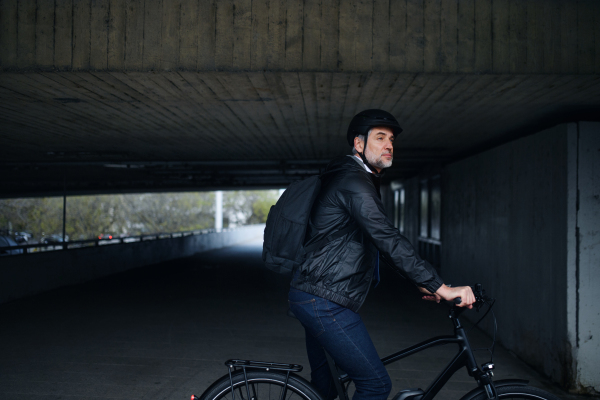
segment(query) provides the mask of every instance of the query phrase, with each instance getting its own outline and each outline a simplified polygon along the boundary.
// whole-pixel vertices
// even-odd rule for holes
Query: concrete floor
[[[260,257],[261,241],[257,240],[243,245],[204,253],[191,257],[133,270],[86,284],[59,289],[36,296],[0,305],[0,399],[125,399],[140,398],[184,400],[194,393],[200,395],[209,384],[227,372],[223,363],[228,357],[302,364],[306,369],[300,374],[308,378],[309,370],[303,343],[304,331],[296,320],[286,316],[287,279],[263,269]],[[446,307],[420,300],[416,289],[391,272],[383,271],[384,282],[370,295],[360,312],[381,355],[386,355],[432,336],[452,333]],[[425,387],[452,357],[456,349],[452,347],[433,349],[388,366],[394,385],[392,395],[402,388]],[[522,378],[565,399],[576,399],[549,383],[504,349],[496,350],[497,378]],[[439,395],[439,399],[457,399],[475,386],[474,381],[461,369]],[[470,336],[477,347],[487,346],[490,339],[475,329]],[[482,351],[478,362],[488,361]]]

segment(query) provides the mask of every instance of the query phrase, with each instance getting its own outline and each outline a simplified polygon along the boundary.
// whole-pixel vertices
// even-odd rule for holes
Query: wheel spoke
[[[239,386],[238,389],[240,397],[240,400],[245,400],[243,393],[244,388],[245,390],[245,385],[243,384]]]
[[[287,400],[291,400],[290,399],[294,394],[294,392],[288,389],[289,395],[287,398]]]

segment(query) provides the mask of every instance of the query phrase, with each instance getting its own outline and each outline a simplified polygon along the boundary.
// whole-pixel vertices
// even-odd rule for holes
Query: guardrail
[[[51,243],[37,243],[13,246],[8,246],[0,247],[0,256],[16,256],[39,252],[65,250],[87,247],[93,247],[107,245],[123,244],[146,241],[168,239],[200,235],[218,232],[214,229],[197,230],[180,232],[166,233],[157,233],[134,236],[130,236],[111,239],[90,239],[86,240]],[[234,230],[231,228],[225,228],[220,231],[223,232]],[[12,253],[16,250],[22,250],[22,252]],[[2,254],[5,252],[11,252],[7,254]]]

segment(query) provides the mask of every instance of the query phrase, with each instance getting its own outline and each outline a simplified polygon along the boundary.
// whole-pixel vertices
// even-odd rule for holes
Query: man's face
[[[385,127],[374,127],[371,131],[367,138],[367,145],[364,154],[368,162],[380,172],[382,168],[387,168],[391,166],[393,161],[393,151],[394,135],[392,129]],[[358,138],[355,138],[355,147],[359,152],[363,151],[364,142]]]

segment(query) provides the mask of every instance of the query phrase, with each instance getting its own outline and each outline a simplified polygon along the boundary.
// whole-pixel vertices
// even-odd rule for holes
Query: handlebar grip
[[[458,298],[453,299],[453,303],[457,305],[461,303],[462,303],[462,301],[461,297],[456,297]]]

